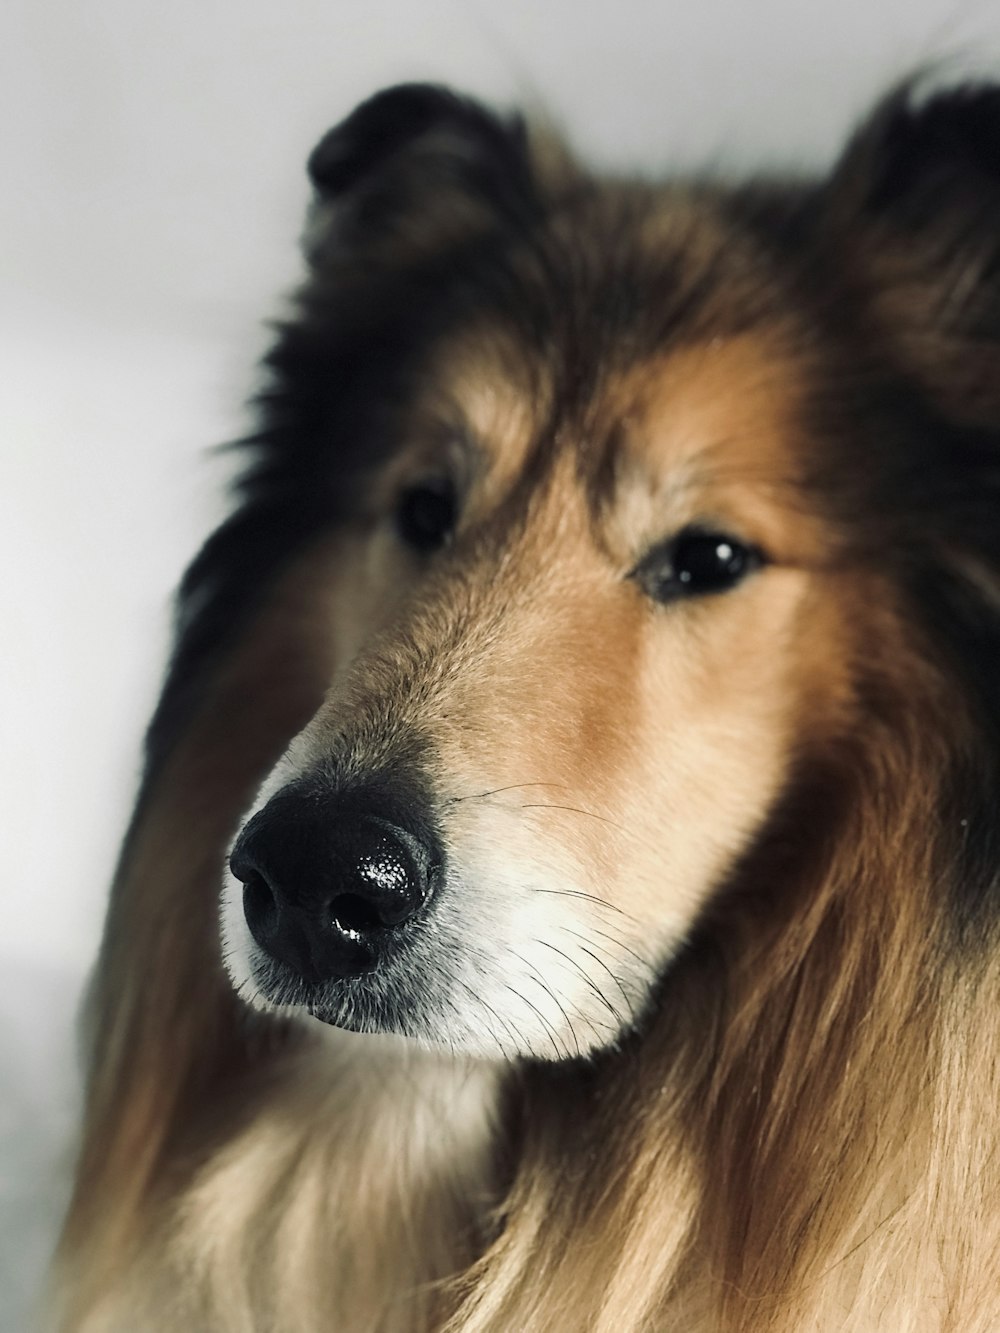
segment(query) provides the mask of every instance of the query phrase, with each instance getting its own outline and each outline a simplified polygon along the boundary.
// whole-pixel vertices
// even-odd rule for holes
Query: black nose
[[[427,902],[441,867],[435,839],[425,831],[415,833],[372,809],[345,808],[330,799],[289,788],[277,794],[248,824],[235,844],[230,860],[231,871],[243,884],[244,913],[251,935],[265,952],[311,983],[350,977],[370,970]]]

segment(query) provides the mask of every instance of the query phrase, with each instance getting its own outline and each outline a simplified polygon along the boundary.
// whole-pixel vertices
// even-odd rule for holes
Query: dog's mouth
[[[380,955],[364,946],[363,961],[350,976],[332,978],[309,968],[294,969],[257,948],[250,957],[250,984],[243,992],[257,1007],[287,1015],[307,1017],[325,1025],[357,1033],[399,1035],[438,1045],[440,1037],[426,1010],[426,999],[437,994],[440,979],[429,973],[421,984],[417,979],[417,970],[402,949],[394,956]]]
[[[521,808],[483,807],[448,825],[447,841],[433,813],[449,808],[411,768],[404,783],[398,774],[351,789],[301,775],[272,793],[248,820],[233,846],[221,909],[226,965],[238,992],[254,1007],[355,1032],[398,1035],[430,1046],[495,1058],[573,1058],[618,1041],[647,1003],[655,971],[654,953],[626,913],[586,891],[570,858],[556,864],[551,840],[525,847]]]

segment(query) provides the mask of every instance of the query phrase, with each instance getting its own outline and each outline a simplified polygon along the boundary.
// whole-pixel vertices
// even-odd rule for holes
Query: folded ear
[[[308,256],[318,263],[341,252],[404,259],[427,253],[502,218],[513,221],[527,217],[538,204],[524,123],[518,117],[502,118],[473,100],[432,84],[404,84],[379,92],[356,108],[347,119],[327,133],[309,157],[308,170],[317,195],[306,247]]]
[[[830,202],[839,242],[870,292],[874,317],[905,367],[921,379],[929,393],[954,419],[1000,427],[1000,86],[969,85],[923,97],[911,82],[888,98],[850,144],[832,178]]]

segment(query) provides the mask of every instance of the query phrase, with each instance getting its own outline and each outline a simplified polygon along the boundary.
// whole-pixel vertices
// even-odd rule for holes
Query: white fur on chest
[[[142,1263],[128,1318],[120,1325],[112,1319],[94,1327],[172,1333],[203,1327],[230,1333],[415,1333],[435,1308],[434,1286],[473,1259],[494,1194],[493,1145],[502,1067],[425,1052],[398,1038],[357,1036],[330,1029],[289,1067],[278,1068],[263,1096],[256,1093],[244,1127],[211,1157],[176,1208],[165,1246]]]

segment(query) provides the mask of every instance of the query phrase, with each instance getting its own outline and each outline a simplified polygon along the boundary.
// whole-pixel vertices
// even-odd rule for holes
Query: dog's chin
[[[242,999],[255,1009],[304,1026],[317,1034],[346,1033],[369,1037],[401,1039],[407,1046],[462,1059],[510,1064],[527,1059],[560,1062],[594,1054],[600,1049],[617,1045],[628,1028],[596,1033],[585,1045],[576,1034],[562,1033],[548,1021],[536,1031],[515,1025],[492,1009],[488,1021],[478,1021],[426,985],[416,988],[392,976],[393,968],[376,969],[362,977],[319,983],[303,981],[272,960],[258,956],[252,959],[249,983],[233,982]]]
[[[447,1013],[430,1013],[426,1001],[418,1003],[405,990],[394,987],[383,970],[346,980],[311,982],[300,979],[279,963],[259,955],[251,960],[251,985],[237,985],[238,993],[254,1008],[307,1026],[366,1036],[401,1039],[422,1049],[468,1057],[495,1059],[516,1056],[519,1052],[502,1050],[496,1041],[463,1027],[456,1014],[450,1022]]]
[[[437,1048],[445,1043],[430,1041],[426,1033],[418,1033],[392,1012],[370,1013],[363,1015],[344,1007],[333,1007],[323,1004],[308,1004],[301,1009],[303,1016],[328,1028],[360,1035],[402,1038],[423,1046],[431,1045]]]
[[[400,1006],[363,997],[354,996],[338,1001],[325,993],[321,997],[308,1001],[300,1007],[304,1016],[328,1027],[358,1034],[401,1037],[422,1044],[444,1045],[446,1042],[434,1042],[425,1025],[420,1025]]]
[[[414,1035],[406,1029],[412,1026],[412,1014],[407,1014],[407,1006],[386,993],[386,986],[367,976],[335,981],[311,981],[298,976],[281,964],[258,953],[251,960],[252,987],[238,989],[254,1007],[307,1021],[311,1019],[328,1026],[354,1032],[393,1034],[403,1036]]]

